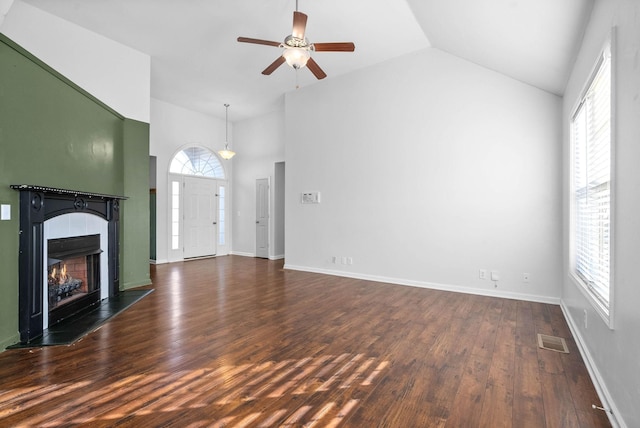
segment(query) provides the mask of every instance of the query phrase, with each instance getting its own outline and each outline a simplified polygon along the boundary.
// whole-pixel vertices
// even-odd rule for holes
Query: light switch
[[[1,205],[0,206],[0,220],[10,220],[11,218],[11,205],[7,204],[3,204]]]

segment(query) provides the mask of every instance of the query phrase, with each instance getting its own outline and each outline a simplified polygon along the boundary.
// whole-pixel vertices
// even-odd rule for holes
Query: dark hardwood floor
[[[592,404],[601,405],[559,306],[384,284],[281,269],[282,262],[231,256],[151,267],[155,291],[72,346],[8,350],[0,354],[0,427],[29,426],[37,427],[104,426],[131,427],[431,427],[609,427],[606,415],[591,408]],[[537,348],[537,332],[566,338],[571,353],[563,354]]]

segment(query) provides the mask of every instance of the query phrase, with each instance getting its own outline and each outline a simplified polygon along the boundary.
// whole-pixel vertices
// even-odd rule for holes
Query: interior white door
[[[184,219],[184,258],[211,256],[216,254],[217,212],[217,200],[216,195],[217,185],[216,180],[195,177],[185,176],[183,197],[184,207],[183,211]]]
[[[256,180],[256,257],[264,258],[268,258],[269,244],[268,224],[269,218],[269,180],[266,178]]]

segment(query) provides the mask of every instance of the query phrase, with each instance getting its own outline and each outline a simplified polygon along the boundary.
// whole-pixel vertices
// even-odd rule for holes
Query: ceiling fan
[[[314,60],[311,56],[311,51],[320,52],[352,52],[356,49],[354,43],[350,42],[311,43],[306,39],[305,34],[307,15],[298,11],[297,0],[296,1],[296,9],[293,13],[293,27],[291,35],[287,36],[282,43],[266,40],[243,37],[238,37],[237,42],[250,43],[278,47],[283,49],[282,55],[278,57],[275,61],[262,71],[262,74],[269,75],[285,62],[296,70],[307,66],[317,79],[322,79],[326,77],[326,74]]]

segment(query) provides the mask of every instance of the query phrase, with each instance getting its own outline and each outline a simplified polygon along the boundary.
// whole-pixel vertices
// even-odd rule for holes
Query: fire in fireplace
[[[90,235],[47,240],[47,273],[47,287],[49,312],[48,316],[49,326],[100,301],[100,255],[102,251],[100,247],[100,234]]]

